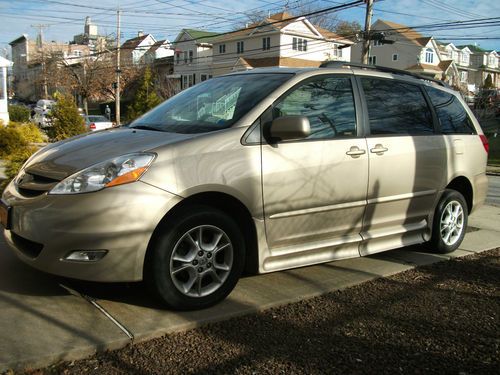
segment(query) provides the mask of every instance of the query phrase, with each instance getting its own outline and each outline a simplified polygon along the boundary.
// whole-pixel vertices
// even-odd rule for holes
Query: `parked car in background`
[[[46,128],[51,126],[51,122],[48,116],[56,102],[54,100],[42,99],[38,101],[34,109],[34,113],[32,119],[33,122],[42,128]]]
[[[486,164],[489,144],[471,110],[457,92],[445,87],[442,82],[387,68],[364,66],[360,69],[348,63],[313,69],[258,69],[217,77],[200,83],[176,95],[124,127],[88,134],[50,145],[33,155],[3,192],[0,215],[7,243],[24,262],[44,271],[67,277],[104,282],[143,281],[166,306],[177,309],[201,309],[219,302],[231,292],[243,271],[265,273],[367,255],[424,242],[430,251],[446,254],[458,248],[466,232],[468,215],[484,202],[487,189]]]
[[[114,126],[114,123],[108,120],[105,116],[99,115],[84,115],[85,123],[85,125],[89,131],[93,131],[102,130],[110,128]]]

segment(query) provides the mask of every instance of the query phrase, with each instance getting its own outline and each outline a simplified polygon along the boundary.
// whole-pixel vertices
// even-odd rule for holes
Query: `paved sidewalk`
[[[131,342],[157,337],[169,332],[185,330],[203,324],[253,312],[341,289],[383,276],[395,274],[414,267],[490,249],[500,247],[500,207],[484,206],[470,218],[469,224],[472,229],[467,235],[460,249],[451,254],[435,255],[423,252],[419,247],[404,248],[368,257],[340,261],[282,272],[243,278],[228,299],[215,307],[201,311],[181,313],[163,310],[153,304],[139,284],[97,284],[71,281],[44,274],[30,268],[19,261],[0,242],[0,372],[10,368],[42,367],[59,360],[70,360],[84,357],[97,350],[118,348]]]

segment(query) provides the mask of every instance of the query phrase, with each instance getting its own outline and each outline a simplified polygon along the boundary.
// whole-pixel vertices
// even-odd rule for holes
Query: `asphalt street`
[[[489,185],[488,194],[486,200],[486,204],[494,205],[496,206],[500,206],[500,176],[495,176],[489,175],[491,176],[488,176],[489,181]]]

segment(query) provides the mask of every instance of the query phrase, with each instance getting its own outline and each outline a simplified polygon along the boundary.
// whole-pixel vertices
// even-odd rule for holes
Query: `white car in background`
[[[113,127],[114,123],[110,121],[105,116],[99,115],[86,115],[85,117],[84,115],[86,129],[90,131],[94,131],[101,130]]]

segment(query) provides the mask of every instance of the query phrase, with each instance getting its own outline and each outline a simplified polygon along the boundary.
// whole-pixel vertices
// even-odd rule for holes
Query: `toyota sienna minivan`
[[[196,85],[167,100],[127,126],[88,134],[47,146],[33,155],[3,193],[0,211],[6,240],[20,259],[38,269],[65,277],[104,282],[145,281],[153,293],[168,307],[176,309],[199,309],[215,304],[229,294],[243,272],[264,273],[366,255],[423,242],[432,252],[445,253],[457,249],[465,235],[468,215],[483,203],[487,188],[486,165],[488,144],[478,123],[458,93],[433,80],[385,68],[329,64],[319,69],[259,69],[217,77]]]

